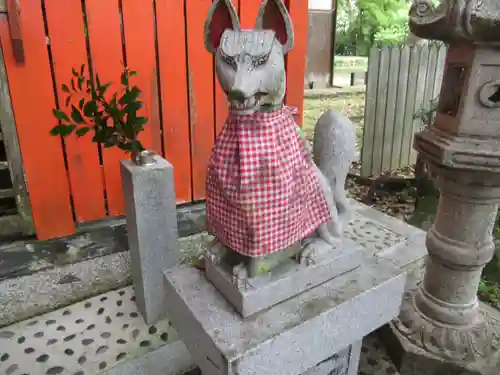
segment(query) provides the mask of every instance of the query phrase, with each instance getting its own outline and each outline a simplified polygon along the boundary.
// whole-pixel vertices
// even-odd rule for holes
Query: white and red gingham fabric
[[[206,210],[209,231],[231,249],[241,254],[252,257],[264,256],[281,250],[293,244],[313,232],[330,218],[330,212],[310,159],[297,131],[292,111],[286,107],[271,112],[260,112],[249,115],[236,115],[231,112],[221,133],[216,140],[209,163],[206,183],[207,187]]]

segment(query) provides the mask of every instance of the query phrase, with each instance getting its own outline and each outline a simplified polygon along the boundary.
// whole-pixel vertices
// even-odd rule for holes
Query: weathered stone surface
[[[127,251],[129,247],[124,218],[114,218],[93,223],[86,223],[79,225],[78,233],[73,235],[49,240],[23,240],[12,242],[0,243],[0,281],[12,278],[27,276],[45,270],[86,261],[94,258]],[[205,231],[205,206],[202,202],[197,204],[177,208],[178,236],[183,237],[191,236],[201,232]]]
[[[130,267],[130,258],[128,252],[121,252],[63,267],[58,267],[33,275],[7,280],[0,282],[0,327],[8,325],[55,309],[126,285],[131,284]],[[68,283],[59,282],[68,276],[74,278],[74,282]]]
[[[151,324],[165,316],[166,298],[163,290],[162,271],[180,263],[180,254],[177,233],[177,221],[173,166],[160,156],[155,156],[151,165],[138,165],[127,160],[121,162],[121,172],[129,241],[133,281],[136,292],[136,300],[144,319]]]
[[[450,43],[436,116],[433,124],[415,135],[414,146],[438,187],[440,195],[435,219],[427,234],[425,244],[429,254],[422,283],[405,298],[399,317],[391,324],[394,338],[387,341],[396,344],[402,354],[399,369],[402,374],[498,374],[498,347],[496,341],[497,324],[478,306],[477,291],[483,268],[492,259],[494,248],[491,234],[500,202],[500,121],[499,88],[500,59],[499,50],[500,9],[498,1],[469,0],[465,1],[442,1],[439,5],[427,0],[418,0],[413,5],[410,14],[410,25],[413,32],[419,36],[437,39]]]
[[[481,304],[481,313],[490,326],[491,331],[494,332],[492,340],[494,351],[488,356],[483,358],[479,357],[472,361],[455,361],[443,356],[434,355],[432,352],[424,349],[426,344],[425,339],[418,345],[412,342],[393,323],[382,328],[379,333],[387,348],[390,356],[397,369],[401,374],[424,375],[498,375],[500,367],[500,312],[497,311],[484,304]],[[473,349],[479,343],[475,341],[469,341],[468,343]],[[448,347],[448,351],[458,350],[459,348]],[[459,326],[455,333],[456,337],[460,335]],[[441,339],[446,340],[450,339],[443,336]],[[443,343],[437,343],[441,348]]]
[[[99,374],[100,375],[192,375],[199,374],[198,370],[194,365],[188,351],[182,341],[177,340],[151,352],[144,355],[140,355]]]
[[[300,246],[312,231],[332,246],[342,237],[352,213],[345,189],[345,183],[350,167],[356,156],[356,139],[355,128],[349,119],[336,111],[328,110],[319,119],[315,127],[313,155],[307,155],[307,139],[299,136],[293,111],[284,107],[286,88],[285,56],[293,48],[294,38],[292,20],[283,0],[262,1],[253,29],[241,29],[238,15],[233,3],[228,0],[214,0],[209,10],[204,26],[205,48],[214,55],[217,77],[228,99],[230,115],[224,131],[219,135],[207,167],[207,216],[212,233],[231,250],[246,257],[245,261],[233,266],[233,273],[241,280],[255,276],[254,270],[259,269],[261,257],[283,252],[293,246]],[[250,120],[253,129],[249,132],[236,123]],[[279,256],[268,264],[270,270],[281,265]],[[247,148],[247,144],[259,144],[263,147]],[[286,150],[280,139],[288,138]],[[258,61],[259,70],[251,68]],[[232,188],[240,185],[246,187],[241,189]],[[269,58],[261,59],[264,54]]]
[[[321,362],[312,368],[300,375],[357,375],[361,348],[361,341],[358,342],[342,350]]]
[[[44,313],[81,300],[131,284],[132,280],[131,274],[130,255],[128,250],[72,264],[41,271],[35,274],[8,280],[0,281],[0,327]],[[187,263],[205,250],[211,238],[205,233],[179,239],[182,262]],[[60,281],[66,281],[73,278],[71,283]]]
[[[212,248],[208,250],[205,256],[205,276],[243,317],[247,317],[281,302],[307,290],[311,289],[341,274],[349,271],[359,266],[364,258],[364,247],[347,238],[335,248],[320,239],[308,245],[311,255],[310,264],[302,264],[294,259],[290,259],[279,267],[264,275],[246,279],[243,286],[233,279],[232,270],[221,260],[217,249]]]
[[[450,43],[471,42],[471,43],[497,45],[500,44],[500,4],[495,0],[469,0],[465,1],[449,0],[443,0],[438,2],[430,0],[416,0],[410,10],[410,28],[413,33],[418,36],[427,39],[433,39],[442,40]]]
[[[198,270],[186,267],[176,267],[165,272],[169,314],[195,361],[201,368],[204,374],[246,374],[298,375],[356,342],[391,319],[398,314],[406,277],[402,271],[386,262],[375,259],[371,259],[358,268],[250,318],[243,319]]]
[[[92,296],[130,284],[131,278],[129,251],[118,246],[114,240],[109,242],[111,245],[102,248],[99,253],[112,254],[72,264],[56,267],[52,264],[41,266],[49,268],[42,271],[38,271],[40,260],[27,267],[29,272],[39,272],[14,279],[0,281],[0,304],[3,308],[0,312],[0,327],[67,305]],[[351,199],[350,204],[356,211],[354,219],[348,226],[346,236],[362,245],[366,256],[379,256],[408,272],[408,284],[414,284],[421,280],[427,252],[425,245],[425,232],[386,215]],[[199,257],[213,238],[205,232],[199,234],[179,239],[182,263],[190,263]],[[205,216],[197,209],[194,214],[185,215],[185,209],[179,209],[178,220],[180,226],[190,221],[189,217],[198,222]],[[73,275],[80,280],[68,284],[58,283],[65,275]],[[15,252],[21,246],[29,246],[25,243],[12,245]],[[34,250],[30,247],[26,250],[19,251],[37,251],[36,244]],[[0,261],[5,253],[0,251]],[[421,237],[420,242],[411,239]],[[373,231],[379,238],[375,237]]]
[[[13,374],[47,375],[47,369],[55,367],[64,367],[64,374],[82,373],[96,375],[200,375],[199,370],[186,372],[195,365],[187,349],[167,319],[153,326],[146,326],[141,318],[136,316],[137,306],[133,300],[133,287],[128,287],[109,292],[81,302],[2,329],[0,331],[0,373],[14,371]],[[363,339],[362,354],[360,360],[359,375],[397,375],[384,350],[380,345],[374,333]],[[351,363],[348,375],[358,375],[352,363],[356,363],[355,354],[359,354],[355,344],[351,351],[343,350],[319,366],[317,370],[331,370],[324,375],[341,375],[349,354]],[[81,332],[88,345],[83,345],[78,338]],[[38,362],[36,358],[43,358],[47,362]],[[17,372],[13,370],[17,364]],[[117,304],[120,299],[123,303]],[[95,341],[90,343],[89,338]]]

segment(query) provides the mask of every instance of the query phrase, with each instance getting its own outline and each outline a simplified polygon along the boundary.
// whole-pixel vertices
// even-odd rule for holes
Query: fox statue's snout
[[[263,0],[253,30],[241,30],[237,14],[231,0],[214,0],[205,24],[205,46],[215,57],[216,71],[221,87],[227,95],[231,111],[238,114],[250,114],[263,110],[269,110],[280,107],[283,103],[286,90],[285,55],[293,48],[294,39],[292,23],[287,9],[282,0]],[[347,118],[329,109],[320,118],[316,124],[313,147],[314,161],[317,175],[331,213],[331,220],[317,229],[317,234],[328,243],[335,244],[341,236],[350,216],[350,211],[344,187],[346,178],[351,164],[354,160],[356,139],[354,126]]]

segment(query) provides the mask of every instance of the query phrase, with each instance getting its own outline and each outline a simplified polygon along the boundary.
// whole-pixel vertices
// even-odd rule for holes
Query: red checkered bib
[[[231,249],[241,254],[252,257],[264,256],[284,249],[312,233],[322,224],[330,219],[330,212],[308,153],[299,136],[291,110],[285,107],[272,112],[260,112],[249,115],[230,114],[222,131],[216,140],[209,163],[206,183],[207,187],[206,210],[209,231]]]

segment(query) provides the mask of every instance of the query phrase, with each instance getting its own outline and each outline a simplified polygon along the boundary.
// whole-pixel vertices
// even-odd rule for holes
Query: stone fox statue
[[[312,158],[297,129],[292,110],[283,104],[286,89],[285,56],[292,48],[294,43],[293,27],[286,7],[281,0],[263,0],[254,30],[241,30],[237,14],[230,0],[214,0],[205,24],[205,46],[215,57],[216,71],[221,87],[227,95],[230,107],[227,121],[213,148],[207,172],[207,195],[206,206],[208,230],[217,237],[214,247],[224,248],[224,253],[217,256],[233,268],[233,274],[243,278],[261,275],[279,264],[286,258],[295,257],[306,264],[313,258],[311,242],[322,240],[333,246],[337,244],[350,217],[350,211],[344,188],[347,173],[355,155],[355,132],[352,123],[340,114],[330,110],[321,115],[315,129]]]

